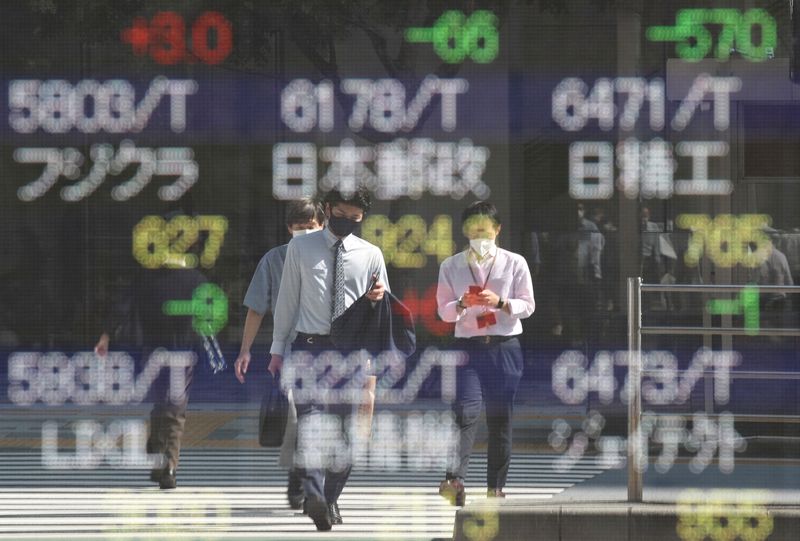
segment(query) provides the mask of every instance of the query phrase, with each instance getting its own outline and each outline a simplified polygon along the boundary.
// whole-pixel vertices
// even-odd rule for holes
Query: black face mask
[[[359,229],[361,222],[344,217],[339,217],[332,214],[331,215],[328,220],[328,227],[337,237],[344,237],[355,232]]]

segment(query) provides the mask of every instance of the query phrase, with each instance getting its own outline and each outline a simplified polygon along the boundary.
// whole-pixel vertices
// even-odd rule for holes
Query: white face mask
[[[495,245],[495,241],[492,239],[487,239],[470,239],[470,245],[473,250],[482,257],[484,257],[488,254],[494,249]]]
[[[292,236],[293,238],[304,235],[312,233],[319,230],[315,229],[301,229],[299,230],[292,230]]]

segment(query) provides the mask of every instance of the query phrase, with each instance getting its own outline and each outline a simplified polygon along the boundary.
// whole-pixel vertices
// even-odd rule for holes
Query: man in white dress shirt
[[[308,352],[315,356],[326,351],[336,350],[330,339],[331,321],[365,293],[370,300],[378,302],[389,288],[384,259],[379,248],[354,235],[371,204],[369,193],[361,188],[349,199],[337,191],[328,192],[325,198],[325,212],[328,220],[326,229],[292,239],[288,246],[274,317],[273,339],[268,370],[274,374],[282,368],[284,351],[293,332],[298,333],[291,347],[294,356],[298,352]],[[352,411],[352,404],[324,404],[322,400],[303,401],[295,398],[298,420],[298,467],[306,495],[306,511],[319,530],[330,530],[332,525],[342,523],[337,502],[351,470],[350,461],[319,465],[308,458],[326,454],[323,443],[311,427],[324,425],[323,415],[332,414],[339,424],[337,439],[346,447],[348,443],[345,419]],[[377,275],[378,280],[370,291],[372,275]]]
[[[523,354],[517,337],[522,331],[521,319],[529,317],[535,309],[531,276],[527,263],[523,256],[498,247],[495,241],[501,230],[501,222],[494,204],[479,200],[467,207],[462,214],[463,233],[469,240],[469,248],[446,259],[440,266],[437,294],[438,313],[443,320],[455,323],[456,347],[468,354],[468,364],[457,368],[457,393],[454,408],[460,432],[459,463],[449,466],[438,492],[454,505],[463,506],[465,502],[464,484],[482,405],[485,404],[488,433],[487,496],[502,498],[510,462],[512,442],[511,423],[514,398],[523,371]]]

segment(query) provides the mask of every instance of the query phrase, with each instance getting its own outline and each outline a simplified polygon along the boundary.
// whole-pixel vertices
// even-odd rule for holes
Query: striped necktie
[[[334,245],[335,252],[334,265],[334,272],[332,298],[332,321],[338,318],[345,310],[345,294],[344,285],[345,281],[343,256],[344,248],[341,238]]]

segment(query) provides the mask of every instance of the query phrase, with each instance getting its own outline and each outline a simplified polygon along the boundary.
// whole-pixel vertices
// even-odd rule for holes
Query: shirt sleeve
[[[780,263],[780,274],[781,272],[780,285],[794,286],[793,278],[791,273],[791,269],[788,262],[788,258],[781,252]]]
[[[243,304],[259,314],[264,315],[268,310],[271,305],[272,293],[271,283],[269,277],[270,273],[269,262],[265,255],[260,261],[252,278],[246,293]]]
[[[443,321],[450,322],[456,322],[467,312],[463,309],[459,315],[457,305],[459,296],[455,292],[452,282],[452,278],[449,275],[449,268],[446,264],[440,265],[436,297],[438,314]]]
[[[391,294],[392,290],[389,286],[389,275],[386,271],[386,262],[383,258],[383,253],[379,249],[376,253],[376,257],[378,269],[378,275],[379,279],[383,284],[387,291]]]
[[[274,314],[273,339],[270,350],[271,354],[284,355],[295,328],[300,306],[300,289],[302,280],[294,244],[290,243],[288,248],[277,299],[277,303]]]
[[[513,296],[506,301],[510,306],[509,310],[511,315],[520,319],[528,318],[535,311],[535,302],[533,292],[532,280],[527,262],[522,257],[516,258],[514,268],[514,274],[511,292]]]

